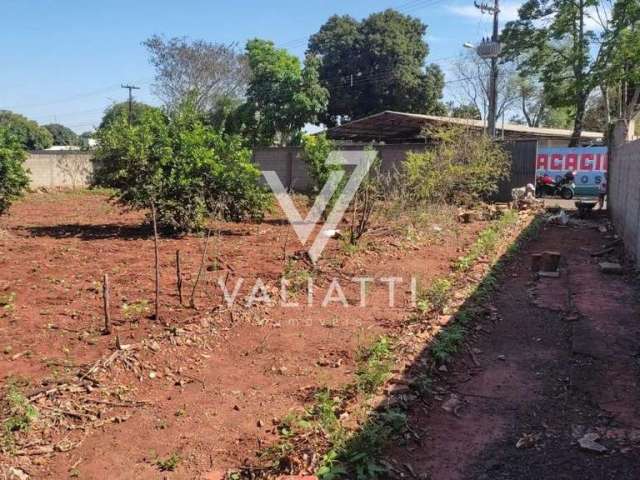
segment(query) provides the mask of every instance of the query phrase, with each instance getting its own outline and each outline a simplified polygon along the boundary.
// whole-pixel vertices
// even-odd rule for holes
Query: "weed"
[[[4,430],[1,443],[2,449],[10,449],[14,443],[14,433],[28,430],[31,426],[33,422],[37,420],[39,412],[29,401],[19,389],[15,380],[9,382],[8,390],[4,400],[3,405],[6,415],[3,425]]]
[[[422,397],[426,396],[431,393],[433,382],[431,378],[427,374],[423,373],[412,381],[411,385],[412,389],[416,391]]]
[[[308,285],[309,280],[313,278],[313,273],[307,269],[303,268],[299,268],[294,260],[288,259],[285,265],[283,277],[287,282],[288,290],[292,292],[298,292],[306,289]]]
[[[174,452],[170,456],[165,459],[158,458],[156,461],[156,465],[160,470],[165,472],[168,471],[175,471],[181,461],[179,454]]]
[[[16,298],[16,294],[13,292],[9,292],[4,294],[0,294],[0,307],[8,311],[12,311],[14,308],[14,303]]]
[[[457,323],[453,323],[453,324],[442,330],[440,332],[434,340],[430,351],[435,360],[441,363],[447,362],[458,350],[466,332],[463,326]]]
[[[379,338],[370,346],[360,350],[358,357],[358,367],[356,373],[356,385],[359,392],[366,394],[372,394],[386,381],[390,374],[393,362],[391,344],[389,338],[384,336]]]
[[[131,321],[136,321],[149,314],[150,310],[150,302],[147,300],[140,300],[130,303],[124,303],[121,308],[124,318]]]
[[[423,312],[431,312],[441,313],[447,304],[450,298],[453,285],[451,281],[446,278],[439,278],[434,280],[430,286],[421,296],[417,303],[418,309]]]

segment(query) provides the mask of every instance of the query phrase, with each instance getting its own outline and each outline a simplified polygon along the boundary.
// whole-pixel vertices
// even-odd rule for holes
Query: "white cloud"
[[[449,11],[458,16],[469,19],[476,20],[484,18],[488,18],[488,14],[483,14],[480,10],[473,5],[454,5],[448,7]],[[500,19],[502,24],[518,19],[518,10],[525,1],[515,1],[511,2],[507,2],[500,7]],[[598,32],[603,30],[602,26],[595,8],[589,8],[587,14],[586,23],[586,28]]]
[[[448,7],[451,12],[458,16],[459,16],[471,19],[480,19],[488,15],[484,14],[473,5],[455,5]],[[501,22],[506,22],[516,20],[518,17],[518,10],[523,2],[508,2],[500,7],[500,16]]]

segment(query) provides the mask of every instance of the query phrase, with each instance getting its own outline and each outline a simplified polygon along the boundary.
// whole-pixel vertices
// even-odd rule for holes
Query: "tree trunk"
[[[580,146],[582,135],[584,122],[584,118],[586,109],[587,96],[581,95],[576,106],[576,113],[574,125],[574,129],[570,140],[569,147],[576,147]]]

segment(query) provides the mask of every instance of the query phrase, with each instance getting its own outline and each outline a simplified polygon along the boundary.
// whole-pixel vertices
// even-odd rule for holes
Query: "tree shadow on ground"
[[[59,224],[61,225],[41,226],[19,227],[16,229],[27,236],[36,237],[47,237],[58,239],[78,238],[85,241],[115,239],[128,240],[153,239],[153,228],[151,224]],[[251,234],[250,232],[232,230],[230,229],[222,229],[218,230],[211,230],[217,235],[234,237],[241,236],[247,236]],[[161,237],[173,239],[185,238],[185,236],[179,234],[164,232],[160,232]]]

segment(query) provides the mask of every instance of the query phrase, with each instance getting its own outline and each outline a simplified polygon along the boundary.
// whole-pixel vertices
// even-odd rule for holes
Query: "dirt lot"
[[[604,260],[619,261],[622,253],[620,247],[601,258],[591,256],[613,241],[612,231],[602,232],[609,221],[601,216],[592,221],[573,220],[568,227],[549,226],[500,272],[496,294],[486,304],[492,314],[477,324],[467,347],[434,383],[434,396],[424,403],[418,401],[409,407],[410,426],[419,438],[387,452],[388,461],[400,467],[408,478],[427,478],[440,480],[557,479],[629,480],[640,478],[640,305],[637,282],[629,264],[626,276],[604,275],[597,264]],[[530,270],[529,254],[548,250],[562,253],[561,277],[536,279]]]
[[[29,394],[40,411],[35,435],[12,447],[15,455],[0,457],[0,465],[18,467],[34,478],[197,478],[206,472],[238,466],[276,438],[272,420],[304,405],[314,387],[340,385],[353,377],[355,351],[376,335],[396,329],[411,315],[409,280],[414,274],[423,283],[449,271],[451,263],[473,242],[484,222],[458,226],[451,213],[424,223],[418,231],[394,231],[391,225],[376,225],[370,245],[353,251],[333,239],[316,272],[294,254],[301,249],[288,224],[277,213],[262,224],[217,224],[212,232],[203,278],[195,297],[197,310],[180,305],[176,292],[175,254],[181,250],[186,305],[199,268],[203,245],[201,236],[161,239],[161,323],[151,319],[153,304],[153,240],[149,230],[141,227],[142,213],[122,213],[100,193],[32,194],[15,205],[0,222],[0,363],[3,386],[16,385]],[[249,296],[258,276],[275,299],[283,274],[297,287],[291,294],[300,307],[257,304],[248,307],[241,300],[229,308],[225,303],[219,280],[232,291],[242,277],[239,297]],[[116,348],[116,335],[102,336],[102,279],[105,272],[111,279],[111,308],[120,348]],[[334,301],[323,309],[321,305],[334,277],[340,279],[349,307]],[[388,307],[388,285],[379,280],[391,276],[404,278],[397,290],[395,308]],[[360,307],[361,285],[350,280],[363,275],[379,279],[364,290],[369,300],[366,308]],[[315,284],[314,304],[308,307],[305,286],[310,276]],[[174,472],[159,472],[167,463],[175,453],[182,460]],[[73,388],[57,388],[80,373],[81,383]]]

